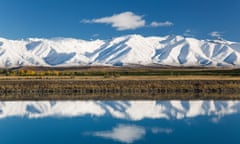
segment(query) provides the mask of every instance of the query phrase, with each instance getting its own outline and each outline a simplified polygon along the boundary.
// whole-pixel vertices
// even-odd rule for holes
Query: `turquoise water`
[[[141,143],[174,144],[178,143],[211,144],[233,144],[240,143],[240,101],[41,101],[37,102],[31,101],[25,102],[0,102],[0,144],[57,144],[102,143],[106,144],[119,143]]]

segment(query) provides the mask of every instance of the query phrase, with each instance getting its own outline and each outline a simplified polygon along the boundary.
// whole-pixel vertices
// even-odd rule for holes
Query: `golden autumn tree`
[[[25,75],[25,71],[22,69],[18,71],[18,74],[22,76]]]
[[[59,76],[59,71],[55,70],[52,72],[54,76]]]
[[[33,70],[27,70],[26,73],[27,76],[33,76],[37,73]]]

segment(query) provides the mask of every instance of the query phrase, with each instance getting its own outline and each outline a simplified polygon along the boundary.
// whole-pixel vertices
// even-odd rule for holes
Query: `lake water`
[[[235,144],[240,143],[240,101],[37,101],[28,101],[20,102],[0,102],[0,144],[78,144],[82,143],[89,144],[98,144],[102,143],[107,144],[120,143],[173,144]]]

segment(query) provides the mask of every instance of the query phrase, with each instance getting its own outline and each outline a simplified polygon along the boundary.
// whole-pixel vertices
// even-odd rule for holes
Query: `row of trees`
[[[12,71],[7,71],[5,74],[8,76],[59,76],[60,72],[55,70],[53,71],[47,70],[49,71],[40,71],[28,70],[24,70],[20,69],[22,70]]]
[[[22,69],[18,70],[8,70],[0,71],[0,72],[2,75],[11,76],[104,76],[104,78],[119,77],[120,77],[120,73],[116,72],[85,72],[69,71],[65,71],[49,70],[43,71],[25,70]]]

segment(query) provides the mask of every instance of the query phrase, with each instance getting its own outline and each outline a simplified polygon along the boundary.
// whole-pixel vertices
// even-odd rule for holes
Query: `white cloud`
[[[160,22],[153,21],[150,25],[152,27],[167,27],[175,25],[171,22],[170,21]]]
[[[154,127],[156,128],[152,128],[151,130],[153,134],[164,133],[169,134],[173,132],[173,130],[169,128],[160,128]]]
[[[85,19],[81,20],[81,23],[91,23],[108,24],[112,26],[112,27],[117,29],[119,31],[128,30],[132,30],[143,27],[147,26],[148,27],[169,27],[175,25],[170,21],[160,22],[154,21],[149,24],[146,24],[146,20],[142,18],[144,17],[143,16],[132,13],[134,12],[127,11],[129,12],[124,12],[110,16],[94,19]]]
[[[190,33],[191,31],[191,29],[188,29],[184,32]]]
[[[82,18],[81,23],[93,23],[92,20],[84,19],[83,20]]]
[[[100,34],[96,33],[91,36],[94,38],[99,37],[99,35]]]
[[[194,32],[190,29],[186,29],[184,33],[182,34],[186,37],[194,37],[194,33],[196,32]]]
[[[118,125],[118,126],[114,128],[110,131],[103,131],[95,132],[91,135],[95,136],[110,139],[121,142],[126,143],[132,143],[137,140],[141,139],[146,133],[146,130],[144,128],[132,125]]]
[[[84,19],[80,22],[85,23],[96,23],[109,24],[113,27],[120,31],[127,30],[133,30],[142,27],[144,27],[146,22],[145,21],[142,16],[137,15],[132,12],[124,12],[122,13],[113,15],[113,16],[99,18],[97,19],[90,19],[92,20],[86,19]]]
[[[219,123],[220,119],[220,117],[215,117],[211,119],[212,122],[216,124]]]
[[[212,31],[214,32],[209,33],[210,36],[215,37],[222,37],[222,33],[217,31]]]

